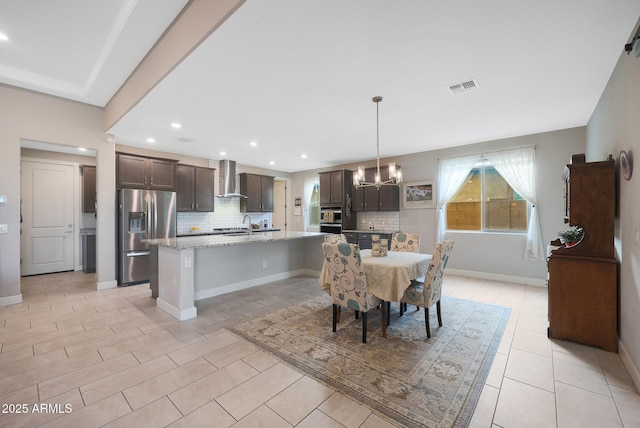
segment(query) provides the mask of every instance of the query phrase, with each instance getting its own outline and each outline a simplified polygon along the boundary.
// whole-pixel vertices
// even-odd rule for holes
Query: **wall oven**
[[[321,209],[320,216],[320,232],[327,233],[332,233],[337,234],[341,233],[342,229],[342,213],[340,209]]]
[[[320,216],[320,224],[338,224],[338,225],[342,223],[342,214],[341,210],[331,209],[321,209]]]

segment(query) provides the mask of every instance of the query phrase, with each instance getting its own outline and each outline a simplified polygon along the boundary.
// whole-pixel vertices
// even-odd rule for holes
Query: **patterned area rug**
[[[331,304],[329,296],[320,296],[288,308],[231,328],[230,330],[319,380],[407,426],[447,427],[463,427],[468,425],[509,317],[510,309],[443,296],[442,305],[443,327],[438,327],[434,306],[430,312],[432,338],[427,340],[424,322],[424,310],[416,311],[412,306],[401,318],[397,312],[398,304],[392,304],[391,324],[387,329],[387,339],[382,339],[379,310],[369,312],[367,343],[362,344],[362,319],[354,320],[353,311],[344,309],[336,334],[332,332]]]

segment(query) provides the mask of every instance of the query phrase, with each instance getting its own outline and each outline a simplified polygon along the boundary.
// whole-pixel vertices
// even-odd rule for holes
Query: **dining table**
[[[368,292],[387,302],[400,302],[406,289],[411,285],[411,281],[425,276],[432,256],[431,254],[394,251],[388,251],[386,256],[373,256],[370,249],[364,249],[360,251],[361,262],[364,269]],[[330,277],[330,271],[323,265],[319,280],[322,289],[329,294],[331,290]]]

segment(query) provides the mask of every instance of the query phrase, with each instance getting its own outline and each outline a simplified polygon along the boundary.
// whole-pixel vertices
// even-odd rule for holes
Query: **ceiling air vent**
[[[455,84],[448,86],[448,89],[451,95],[457,95],[471,91],[479,88],[479,85],[476,79],[471,80]]]
[[[191,143],[195,141],[194,139],[186,137],[181,137],[177,140],[180,142],[185,143]]]

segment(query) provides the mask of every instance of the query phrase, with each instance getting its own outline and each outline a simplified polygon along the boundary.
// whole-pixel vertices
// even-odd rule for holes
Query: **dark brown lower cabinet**
[[[554,339],[565,339],[588,345],[597,346],[609,352],[617,352],[617,260],[613,258],[580,256],[554,253],[548,259],[549,283],[549,320],[548,337]]]

